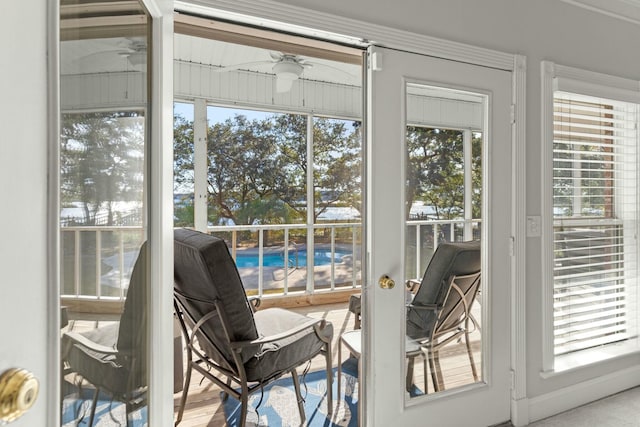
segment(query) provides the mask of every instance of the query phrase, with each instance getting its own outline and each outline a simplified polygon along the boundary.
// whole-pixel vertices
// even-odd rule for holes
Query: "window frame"
[[[554,355],[554,247],[553,180],[554,168],[553,159],[554,121],[554,92],[559,91],[632,103],[640,105],[640,81],[618,77],[561,65],[548,61],[541,61],[542,88],[541,107],[541,146],[543,172],[541,193],[542,231],[542,314],[542,333],[543,369],[541,373],[543,377],[589,365],[596,362],[639,351],[638,338],[627,340],[622,345],[607,345],[598,348],[597,353],[588,349],[558,356]],[[640,169],[640,162],[636,165]]]

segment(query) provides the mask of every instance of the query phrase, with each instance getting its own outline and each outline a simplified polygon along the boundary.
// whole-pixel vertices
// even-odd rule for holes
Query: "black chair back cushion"
[[[118,351],[117,358],[123,366],[131,366],[131,361],[134,360],[132,384],[138,387],[147,385],[147,363],[148,345],[147,341],[148,319],[148,299],[149,291],[147,255],[147,242],[145,241],[141,246],[138,257],[133,268],[119,325],[118,335],[116,347]]]
[[[448,293],[448,279],[453,275],[468,275],[481,271],[480,241],[470,241],[468,242],[446,242],[440,243],[433,255],[422,279],[421,284],[413,300],[414,304],[434,304],[442,306]],[[407,335],[414,339],[429,338],[437,317],[434,311],[414,309],[408,308],[407,313]]]
[[[222,308],[227,322],[224,326],[219,313],[203,324],[199,338],[200,344],[208,355],[219,363],[233,366],[233,355],[224,331],[225,326],[231,341],[247,341],[257,339],[258,335],[252,311],[235,264],[224,241],[214,236],[188,229],[176,229],[174,233],[175,240],[174,251],[174,285],[177,297],[192,322],[197,322],[206,314],[216,309],[215,300]],[[256,349],[246,348],[242,353],[243,363],[253,356]],[[219,360],[220,353],[226,360]]]

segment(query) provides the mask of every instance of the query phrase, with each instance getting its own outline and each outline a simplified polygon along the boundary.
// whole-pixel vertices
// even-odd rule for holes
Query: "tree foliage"
[[[443,219],[448,220],[462,217],[464,213],[464,170],[463,135],[462,131],[409,126],[406,133],[407,155],[406,203],[405,210],[406,218],[410,219],[410,211],[414,201],[422,201],[425,205],[433,207],[436,219]],[[472,176],[473,188],[471,189],[473,210],[472,214],[474,218],[480,218],[481,208],[481,153],[482,145],[479,137],[474,137],[472,143]]]
[[[60,175],[61,185],[61,197],[63,206],[76,202],[80,203],[84,212],[84,225],[95,225],[98,219],[97,215],[106,209],[106,218],[99,218],[102,225],[113,225],[118,223],[115,206],[117,202],[141,202],[143,186],[144,142],[144,119],[138,111],[119,112],[64,114],[61,125]]]
[[[262,120],[249,120],[246,116],[239,114],[222,122],[212,123],[208,128],[207,165],[209,222],[214,224],[231,221],[236,224],[273,223],[305,223],[307,214],[307,178],[309,170],[307,155],[307,116],[294,114],[273,114]],[[358,126],[349,127],[349,122],[341,120],[314,118],[313,133],[313,171],[314,217],[316,218],[330,206],[352,206],[359,210],[360,196],[360,138]],[[177,117],[174,128],[175,148],[175,174],[177,182],[184,183],[193,178],[193,148],[192,123]]]

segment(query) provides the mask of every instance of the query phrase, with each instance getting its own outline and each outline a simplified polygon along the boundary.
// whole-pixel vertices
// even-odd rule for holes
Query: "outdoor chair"
[[[444,384],[439,359],[440,350],[450,343],[464,338],[474,380],[478,379],[469,337],[472,327],[479,330],[479,325],[470,311],[480,287],[481,277],[481,258],[479,241],[465,242],[441,243],[435,251],[412,301],[407,306],[407,336],[418,342],[427,353],[434,389],[438,391],[444,388]]]
[[[251,304],[248,300],[236,266],[224,241],[214,236],[187,229],[176,229],[175,234],[174,271],[174,306],[181,324],[186,343],[187,359],[187,368],[184,387],[176,421],[176,425],[181,421],[187,397],[192,370],[196,370],[223,390],[225,400],[229,394],[241,402],[240,427],[245,425],[247,416],[249,395],[263,388],[286,373],[291,373],[302,425],[306,419],[296,368],[320,354],[325,355],[327,380],[327,411],[332,414],[332,386],[331,345],[333,330],[332,324],[321,319],[314,319],[284,309],[274,308],[254,310],[259,304]]]
[[[65,332],[62,338],[62,361],[65,374],[75,372],[85,381],[92,384],[95,388],[88,425],[93,426],[98,398],[101,392],[106,392],[115,400],[123,402],[126,406],[127,425],[130,425],[129,413],[145,405],[148,380],[147,367],[147,351],[148,289],[146,269],[147,265],[147,246],[145,241],[141,248],[133,269],[122,314],[119,322],[80,333],[71,331]],[[78,387],[82,386],[81,380]]]

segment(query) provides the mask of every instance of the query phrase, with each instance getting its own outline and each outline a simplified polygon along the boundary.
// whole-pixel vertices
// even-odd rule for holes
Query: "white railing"
[[[237,257],[247,244],[255,246],[253,250],[257,250],[257,271],[239,266],[239,271],[248,293],[262,296],[266,293],[286,295],[292,291],[300,291],[301,285],[307,293],[313,293],[321,289],[333,291],[337,288],[358,288],[361,279],[359,258],[361,223],[332,223],[310,225],[297,224],[244,225],[236,226],[208,226],[207,231],[226,240],[233,258],[237,261]],[[305,251],[313,246],[313,251],[307,251],[305,266],[288,264],[291,251],[295,251],[294,255],[301,249]],[[282,255],[283,263],[282,268],[264,265],[265,252],[270,253],[276,251]],[[329,251],[330,264],[324,266],[315,266],[314,256],[308,256],[313,252],[314,254],[321,248]],[[272,246],[265,246],[265,236],[266,232],[283,233],[278,239],[278,243]],[[315,235],[318,230],[329,229],[329,241],[319,242]],[[342,243],[337,242],[336,235],[340,230],[345,230],[349,237],[348,239],[342,238]],[[291,231],[301,231],[303,242],[291,239]],[[336,262],[337,252],[346,252],[351,255]],[[246,241],[241,241],[242,232],[257,236]],[[275,278],[276,273],[283,278]],[[312,270],[314,274],[307,274]],[[350,250],[345,250],[348,245]]]
[[[260,295],[285,295],[297,292],[311,294],[321,291],[358,288],[361,281],[360,261],[362,228],[360,223],[314,224],[296,224],[244,225],[234,226],[209,226],[206,231],[225,239],[235,260],[250,253],[256,257],[257,265],[253,267],[238,267],[248,294]],[[143,227],[131,226],[73,226],[61,228],[61,285],[63,297],[74,299],[105,300],[123,300],[133,264],[143,237]],[[481,220],[466,221],[462,220],[413,220],[405,222],[408,230],[407,237],[414,236],[408,247],[413,246],[415,259],[421,262],[412,262],[408,274],[420,277],[432,252],[440,242],[479,239]],[[288,260],[309,247],[314,247],[314,252],[325,250],[330,260],[327,265],[316,265],[310,250],[304,266]],[[284,264],[280,266],[265,265],[265,255],[281,254]],[[322,237],[318,233],[322,230],[327,230]],[[347,254],[341,258],[336,257],[341,253]],[[291,237],[299,234],[300,239]],[[273,244],[264,241],[273,240]]]
[[[129,277],[143,239],[143,229],[139,226],[73,226],[61,228],[61,264],[60,268],[61,276],[61,297],[66,298],[116,300],[123,300],[125,290],[128,285]]]
[[[446,241],[450,242],[459,241],[479,240],[481,236],[481,219],[473,219],[471,220],[412,220],[406,221],[407,234],[406,239],[407,253],[405,262],[407,263],[406,270],[408,277],[413,277],[418,278],[422,276],[430,259],[432,254],[441,242]],[[410,247],[416,248],[410,253]]]

